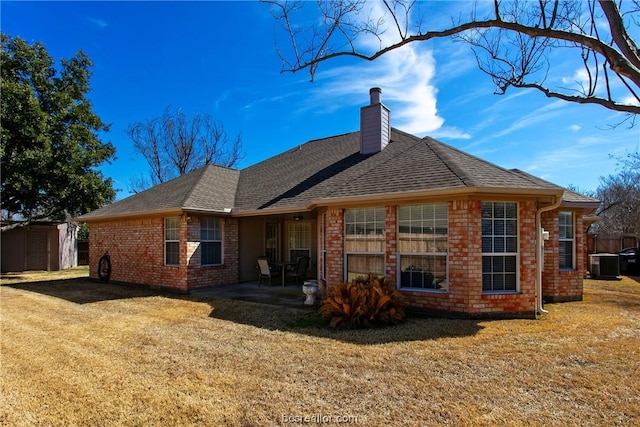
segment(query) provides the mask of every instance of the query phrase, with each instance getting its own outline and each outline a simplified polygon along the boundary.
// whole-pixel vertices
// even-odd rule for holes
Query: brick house
[[[380,102],[380,89],[370,91],[370,105],[361,108],[361,131],[311,141],[240,171],[209,165],[78,218],[90,224],[90,275],[96,277],[99,257],[108,252],[112,263],[112,280],[173,289],[186,292],[196,288],[256,280],[256,258],[265,255],[278,262],[306,255],[311,258],[309,276],[317,278],[326,292],[339,282],[372,272],[393,279],[410,306],[427,312],[472,317],[532,317],[543,311],[543,301],[582,300],[582,280],[586,265],[584,217],[596,209],[598,202],[518,170],[507,170],[428,137],[420,138],[390,127],[390,110]]]

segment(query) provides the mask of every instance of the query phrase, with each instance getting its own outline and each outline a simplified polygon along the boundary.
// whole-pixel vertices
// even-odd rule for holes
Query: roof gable
[[[136,194],[79,217],[78,221],[91,220],[95,218],[128,216],[156,212],[176,210],[193,210],[226,212],[234,207],[239,171],[215,165],[207,165],[169,181],[162,183],[142,192]]]

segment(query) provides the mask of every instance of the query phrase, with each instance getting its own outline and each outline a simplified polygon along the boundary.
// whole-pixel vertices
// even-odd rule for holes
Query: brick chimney
[[[361,108],[360,117],[360,150],[361,154],[368,154],[380,152],[390,142],[390,110],[381,103],[381,88],[370,88],[370,105]]]

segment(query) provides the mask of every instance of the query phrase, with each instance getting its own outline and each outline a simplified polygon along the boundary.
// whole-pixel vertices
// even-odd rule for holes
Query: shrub
[[[404,318],[404,310],[402,306],[402,296],[393,283],[385,278],[379,279],[369,274],[368,278],[359,277],[350,283],[346,282],[338,283],[327,297],[323,299],[319,312],[324,317],[330,319],[330,326],[335,327],[339,326],[356,328],[384,324],[396,324]]]

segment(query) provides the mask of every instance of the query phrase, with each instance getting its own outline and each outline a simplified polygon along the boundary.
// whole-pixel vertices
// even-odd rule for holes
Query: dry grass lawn
[[[313,311],[199,297],[171,295],[144,289],[88,281],[86,269],[75,269],[60,276],[29,274],[3,277],[0,289],[1,353],[0,424],[15,426],[50,425],[136,426],[203,425],[265,426],[307,421],[331,425],[343,421],[365,426],[486,425],[628,426],[640,424],[640,283],[629,278],[613,282],[586,280],[584,301],[545,306],[551,312],[539,320],[476,321],[412,317],[399,326],[365,331],[328,331]]]

